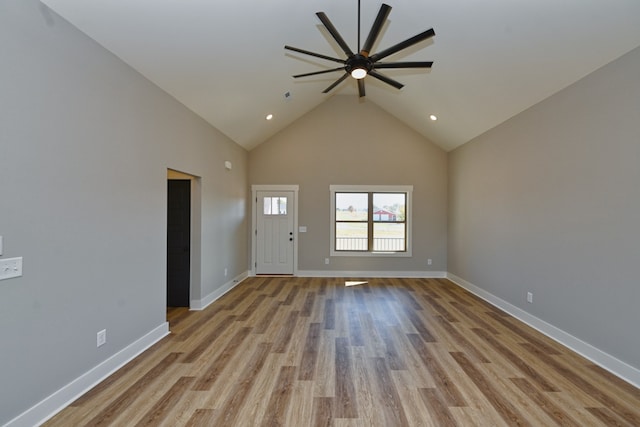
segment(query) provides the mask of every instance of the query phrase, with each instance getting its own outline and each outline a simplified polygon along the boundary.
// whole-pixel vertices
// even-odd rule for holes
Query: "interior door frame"
[[[257,238],[257,192],[268,192],[289,191],[294,193],[293,210],[294,208],[293,217],[293,275],[298,276],[298,205],[299,185],[252,185],[252,217],[251,240],[252,250],[250,271],[252,276],[256,276],[257,254],[257,246],[256,242]]]

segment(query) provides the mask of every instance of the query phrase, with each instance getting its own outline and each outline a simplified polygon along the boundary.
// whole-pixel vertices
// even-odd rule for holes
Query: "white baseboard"
[[[198,300],[190,300],[190,310],[197,311],[202,310],[214,302],[222,296],[228,292],[249,276],[249,272],[245,270],[245,272],[239,275],[219,288],[215,290],[203,298]]]
[[[40,425],[49,419],[96,385],[164,337],[169,334],[168,322],[160,325],[106,360],[82,375],[7,423],[4,427],[31,427]]]
[[[299,277],[334,277],[347,278],[351,277],[358,278],[365,278],[369,277],[382,278],[446,278],[446,272],[438,271],[344,271],[306,270],[299,270],[296,275]]]
[[[499,298],[477,286],[451,273],[447,273],[447,278],[457,285],[467,290],[493,305],[499,308],[542,333],[579,354],[606,370],[637,387],[640,387],[640,370],[575,337],[556,327],[505,301]]]

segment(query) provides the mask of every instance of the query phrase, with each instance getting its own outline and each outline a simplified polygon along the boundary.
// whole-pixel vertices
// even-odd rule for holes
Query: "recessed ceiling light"
[[[266,116],[266,120],[272,120],[273,116],[273,114],[269,114]]]
[[[432,115],[429,116],[429,117],[432,121],[436,121],[437,120],[437,116],[436,116],[432,114]]]

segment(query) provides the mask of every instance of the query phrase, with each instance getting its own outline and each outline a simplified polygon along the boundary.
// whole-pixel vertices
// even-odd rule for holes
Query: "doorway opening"
[[[167,317],[169,321],[178,312],[188,311],[193,300],[199,298],[200,290],[200,243],[200,182],[198,177],[181,172],[169,169],[167,173],[167,232],[166,295]]]

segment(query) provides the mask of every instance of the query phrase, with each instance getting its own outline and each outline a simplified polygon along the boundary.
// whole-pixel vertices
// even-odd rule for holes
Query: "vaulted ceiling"
[[[284,44],[342,59],[345,55],[314,13],[323,10],[353,51],[357,49],[357,0],[291,0],[253,1],[194,0],[41,0],[45,4],[239,144],[250,150],[332,96],[357,96],[357,84],[350,77],[326,95],[321,92],[340,76],[340,71],[295,80],[290,76],[340,66],[329,61],[284,50]],[[372,51],[382,50],[432,27],[437,35],[385,59],[385,61],[435,61],[432,70],[384,70],[384,74],[406,85],[399,90],[366,76],[366,97],[359,102],[373,102],[447,151],[463,144],[640,45],[640,0],[385,0],[393,8]],[[364,41],[382,2],[378,0],[361,0],[361,36]],[[429,119],[431,113],[438,117],[437,122]],[[266,114],[273,114],[273,120],[265,120]]]

